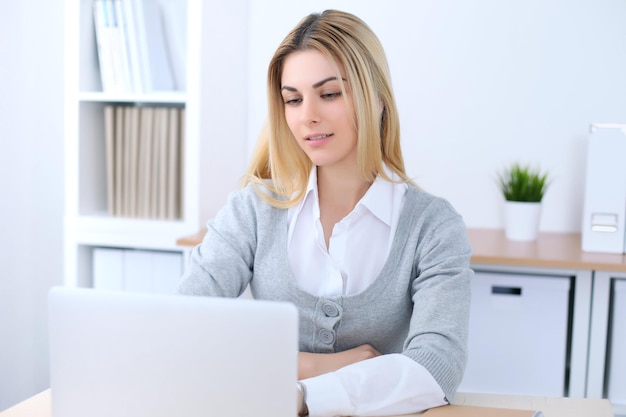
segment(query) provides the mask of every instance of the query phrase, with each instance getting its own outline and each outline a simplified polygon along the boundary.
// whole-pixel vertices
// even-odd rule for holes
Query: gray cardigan
[[[290,301],[299,309],[299,342],[301,351],[323,353],[337,352],[368,343],[382,353],[402,353],[425,367],[440,385],[448,399],[452,399],[463,375],[466,357],[470,294],[470,279],[473,273],[469,266],[471,250],[462,218],[446,201],[409,185],[389,257],[380,274],[368,288],[357,295],[326,298],[314,296],[299,289],[290,270],[287,253],[287,210],[274,208],[259,196],[251,184],[231,194],[226,205],[208,224],[208,231],[202,243],[193,250],[188,267],[179,286],[179,292],[183,294],[235,297],[241,294],[249,284],[254,297],[260,299]]]

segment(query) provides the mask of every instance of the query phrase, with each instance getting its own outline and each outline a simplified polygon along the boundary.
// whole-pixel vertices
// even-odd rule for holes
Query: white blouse
[[[305,196],[301,202],[288,210],[288,256],[291,269],[300,288],[314,295],[322,297],[347,296],[360,293],[372,283],[381,271],[390,250],[407,188],[406,184],[389,182],[378,177],[355,207],[352,212],[334,226],[327,251],[320,216],[316,167],[311,172]],[[311,416],[320,417],[342,415],[374,416],[379,415],[404,414],[445,404],[444,393],[432,376],[423,366],[401,354],[387,354],[373,359],[362,361],[330,373],[305,380],[308,393],[307,402]],[[398,178],[391,171],[385,168],[391,178]]]

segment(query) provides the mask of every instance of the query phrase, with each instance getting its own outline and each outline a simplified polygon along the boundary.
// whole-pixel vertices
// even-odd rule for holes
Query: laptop
[[[244,299],[146,294],[63,287],[53,287],[49,293],[49,340],[52,417],[170,417],[175,416],[196,417],[293,417],[296,413],[297,351],[297,309],[289,303]]]

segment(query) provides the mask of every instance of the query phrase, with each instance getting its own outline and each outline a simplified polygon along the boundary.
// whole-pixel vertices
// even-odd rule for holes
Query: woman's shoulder
[[[454,242],[461,247],[466,248],[469,244],[467,237],[466,227],[465,222],[462,216],[445,197],[438,196],[413,186],[409,186],[405,199],[404,216],[402,220],[406,230],[413,230],[417,232],[421,235],[436,235],[438,241],[445,240],[448,242]],[[418,227],[411,227],[413,225]]]
[[[431,193],[413,185],[409,185],[407,189],[406,198],[406,205],[423,212],[427,209],[435,211],[439,211],[442,210],[450,212],[452,214],[458,214],[457,212],[450,202],[445,198]]]
[[[268,197],[271,199],[279,199],[276,193],[271,190],[271,181],[267,180],[261,182],[249,182],[241,188],[231,192],[228,198],[228,205],[242,206],[247,207],[255,211],[270,210],[275,209],[268,201]]]
[[[237,189],[233,190],[228,194],[227,201],[227,205],[234,204],[238,205],[243,204],[250,204],[255,205],[259,203],[260,197],[256,190],[257,186],[251,183],[248,183],[243,186]]]
[[[244,227],[253,228],[257,225],[275,221],[277,209],[262,197],[262,193],[269,193],[270,191],[261,184],[248,183],[241,188],[230,192],[226,202],[211,221],[214,224],[226,224],[230,227],[234,224],[242,225]]]
[[[419,228],[423,230],[441,230],[446,228],[450,228],[456,230],[460,233],[465,233],[465,223],[462,216],[446,198],[434,194],[414,186],[409,186],[407,190],[403,212],[402,220],[407,228],[409,224],[420,224]]]

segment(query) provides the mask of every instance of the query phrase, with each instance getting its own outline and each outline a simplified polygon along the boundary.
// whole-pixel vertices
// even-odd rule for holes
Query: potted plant
[[[548,173],[536,168],[518,163],[513,163],[498,174],[498,184],[505,200],[505,234],[507,238],[513,240],[530,241],[536,239],[539,227],[542,200],[549,185]]]

